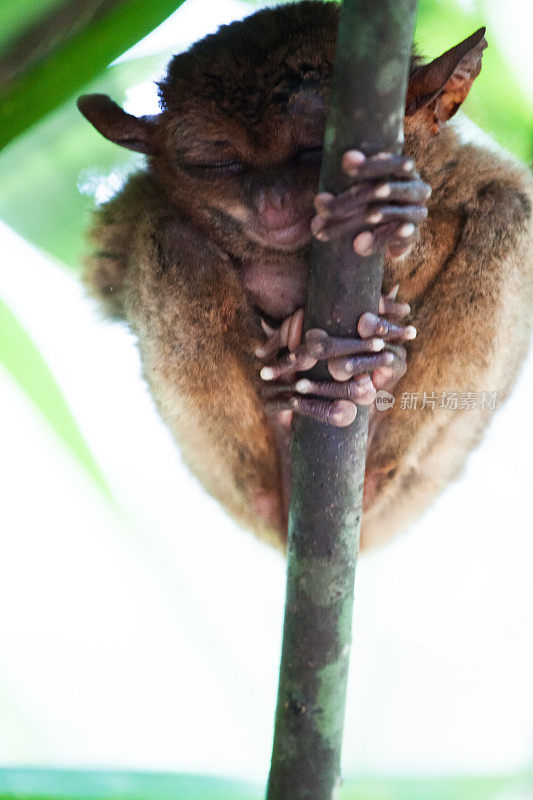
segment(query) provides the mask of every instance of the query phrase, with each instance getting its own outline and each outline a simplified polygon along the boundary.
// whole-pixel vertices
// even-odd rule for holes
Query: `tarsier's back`
[[[147,154],[147,170],[134,176],[117,196],[98,211],[93,236],[95,248],[88,262],[86,283],[111,315],[125,319],[137,336],[145,374],[161,414],[173,432],[188,463],[206,487],[239,521],[277,544],[286,541],[291,427],[294,413],[308,414],[327,424],[349,425],[360,404],[372,405],[365,483],[363,545],[379,543],[408,525],[458,473],[493,415],[510,391],[527,349],[531,319],[531,189],[526,169],[471,144],[462,144],[448,121],[465,98],[480,68],[485,41],[481,30],[429,65],[413,58],[406,110],[404,156],[367,157],[351,150],[342,161],[354,187],[342,196],[316,195],[338,13],[332,3],[307,2],[268,9],[224,28],[173,59],[160,88],[163,109],[157,117],[134,118],[101,94],[80,98],[81,110],[110,141]],[[362,315],[355,340],[333,340],[320,330],[301,338],[310,237],[331,238],[350,227],[357,252],[387,251],[380,313]],[[320,359],[327,360],[332,379],[321,384],[306,379],[305,372]]]

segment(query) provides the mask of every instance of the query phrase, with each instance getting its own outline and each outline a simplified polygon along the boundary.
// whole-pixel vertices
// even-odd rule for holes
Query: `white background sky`
[[[40,345],[124,510],[120,514],[110,509],[7,374],[0,372],[0,480],[4,529],[0,547],[0,757],[1,763],[146,768],[207,772],[263,780],[267,774],[276,688],[285,575],[283,558],[236,527],[189,476],[142,383],[133,339],[121,328],[101,321],[75,280],[0,224],[0,239],[7,269],[0,272],[0,293]],[[531,442],[528,434],[533,383],[531,358],[514,395],[495,421],[481,448],[471,457],[465,475],[408,534],[386,549],[359,560],[353,652],[345,745],[345,771],[436,772],[503,771],[526,766],[533,746],[533,641],[531,637],[533,539],[531,519]],[[228,21],[243,12],[239,2],[188,3],[158,35],[180,40],[186,27],[192,40],[206,32],[205,21]],[[163,48],[162,40],[137,46]]]

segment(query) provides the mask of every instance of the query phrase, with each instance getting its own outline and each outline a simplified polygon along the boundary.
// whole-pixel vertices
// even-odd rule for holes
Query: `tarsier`
[[[317,191],[338,18],[336,4],[310,1],[265,9],[221,29],[172,59],[160,88],[161,114],[136,119],[103,94],[80,97],[79,108],[100,133],[118,145],[147,154],[147,168],[130,179],[122,191],[99,210],[93,233],[95,248],[88,264],[86,283],[113,316],[126,319],[138,340],[144,372],[160,412],[179,443],[185,460],[210,492],[243,524],[280,545],[286,541],[292,417],[296,412],[339,427],[352,423],[358,405],[372,405],[366,467],[362,544],[376,544],[406,526],[455,477],[492,416],[491,407],[465,408],[442,399],[472,392],[497,393],[497,408],[510,392],[529,340],[531,187],[526,169],[475,145],[461,143],[449,121],[463,101],[480,69],[485,42],[482,29],[429,64],[413,56],[407,93],[404,155],[346,152],[342,164],[353,185],[338,197]],[[301,336],[311,236],[326,239],[351,230],[356,253],[385,250],[385,269],[379,314],[365,313],[358,322],[358,339],[335,339],[318,330]],[[321,358],[327,361],[331,381],[310,381],[305,372]],[[397,402],[383,412],[373,405],[378,388],[392,392]],[[404,393],[420,399],[416,409],[401,407]]]

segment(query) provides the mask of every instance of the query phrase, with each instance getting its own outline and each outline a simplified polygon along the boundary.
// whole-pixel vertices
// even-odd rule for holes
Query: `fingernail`
[[[370,215],[366,218],[366,221],[371,224],[375,224],[381,222],[383,218],[383,214],[379,212],[377,212]]]
[[[307,331],[305,335],[306,342],[311,348],[312,346],[313,355],[319,355],[323,353],[329,337],[326,331],[316,328],[314,328]]]
[[[334,401],[331,417],[332,420],[339,425],[346,426],[353,422],[357,413],[357,408],[355,404],[346,400]]]
[[[417,335],[417,331],[415,327],[411,325],[406,327],[405,331],[405,335],[408,340],[413,340]]]
[[[403,168],[404,171],[409,172],[413,170],[415,165],[413,160],[409,159],[404,163]]]
[[[366,161],[365,155],[360,151],[354,149],[346,152],[343,157],[343,166],[346,168],[356,168],[361,165]]]
[[[373,338],[371,341],[371,350],[374,352],[378,352],[383,350],[384,349],[385,343],[383,339],[379,338]]]
[[[275,378],[276,374],[275,370],[273,368],[269,367],[263,367],[260,372],[260,376],[263,380],[268,381],[272,380]]]
[[[290,410],[284,410],[278,413],[278,419],[283,426],[287,427],[291,425],[293,416],[293,412]]]
[[[399,281],[390,291],[387,296],[388,299],[396,299],[399,289],[400,283],[399,285]]]
[[[382,382],[380,381],[386,382],[393,378],[393,370],[389,367],[379,367],[374,371],[373,376],[374,381]]]
[[[307,379],[299,379],[295,384],[295,390],[303,394],[307,394],[311,392],[312,386],[312,382]]]
[[[357,236],[354,240],[353,245],[355,252],[361,255],[366,255],[370,253],[374,239],[374,235],[369,232],[363,232]]]
[[[364,312],[358,321],[357,330],[362,339],[374,337],[381,339],[381,336],[375,336],[379,331],[375,329],[379,322],[379,317],[371,312]]]
[[[308,340],[306,336],[306,340],[308,345],[308,352],[313,358],[317,359],[321,357],[324,352],[324,346],[320,341],[315,342],[310,337]]]
[[[325,214],[329,214],[329,206],[334,197],[331,193],[323,192],[316,195],[314,201],[314,205],[316,209],[320,213]]]
[[[325,225],[325,220],[320,216],[316,216],[311,220],[310,227],[312,235],[315,235],[323,229]]]
[[[374,197],[379,198],[385,198],[390,196],[391,192],[391,188],[389,184],[383,184],[376,189],[374,193]]]
[[[294,351],[299,345],[301,341],[304,312],[303,308],[299,308],[290,319],[287,334],[287,345],[290,351]]]
[[[406,223],[400,227],[398,231],[398,235],[403,238],[407,238],[413,234],[415,230],[415,225],[412,223]]]

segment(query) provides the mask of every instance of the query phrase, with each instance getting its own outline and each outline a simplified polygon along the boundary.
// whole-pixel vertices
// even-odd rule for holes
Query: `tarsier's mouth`
[[[285,250],[292,250],[307,244],[311,238],[310,224],[311,216],[300,217],[283,226],[275,227],[264,227],[250,230],[250,234],[260,243],[268,247],[272,247]]]

